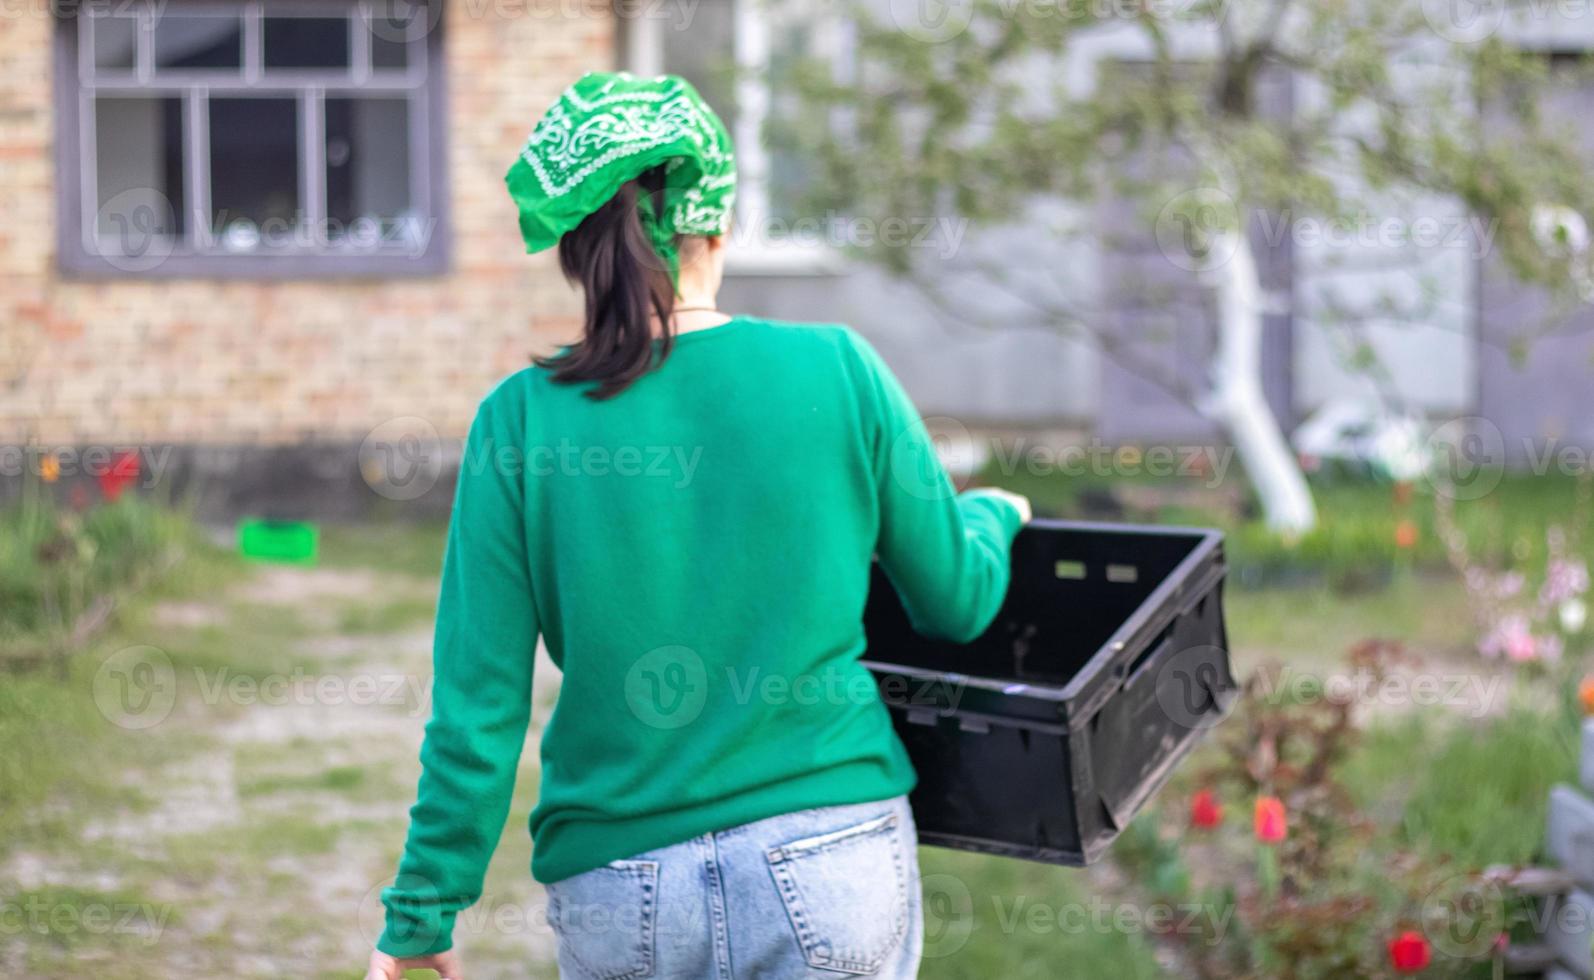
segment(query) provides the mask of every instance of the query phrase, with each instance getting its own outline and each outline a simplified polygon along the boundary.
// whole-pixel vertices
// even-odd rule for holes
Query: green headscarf
[[[674,239],[681,234],[719,235],[729,231],[736,179],[734,156],[729,135],[721,121],[686,80],[672,74],[643,79],[626,73],[588,73],[571,85],[541,119],[504,180],[519,209],[520,230],[530,254],[555,246],[562,236],[613,197],[622,184],[661,164],[666,166],[662,205],[656,212],[650,196],[640,198],[639,217],[674,283],[680,267]]]

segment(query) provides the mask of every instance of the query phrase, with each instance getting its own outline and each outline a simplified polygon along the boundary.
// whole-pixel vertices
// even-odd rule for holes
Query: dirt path
[[[50,977],[350,977],[360,975],[382,917],[377,895],[393,874],[418,773],[416,757],[429,707],[430,610],[436,580],[361,570],[261,567],[218,595],[153,606],[137,630],[148,642],[105,652],[93,695],[126,739],[140,740],[137,765],[107,775],[115,803],[79,817],[73,837],[11,853],[0,867],[0,881],[39,904],[20,907],[0,935],[0,975]],[[455,937],[475,978],[552,976],[552,937],[542,919],[544,896],[529,876],[525,819],[534,798],[537,772],[534,745],[526,751],[510,824],[491,869],[483,903],[461,915]],[[545,661],[538,673],[538,705],[551,703],[556,674]],[[157,696],[123,700],[116,682],[131,677]]]

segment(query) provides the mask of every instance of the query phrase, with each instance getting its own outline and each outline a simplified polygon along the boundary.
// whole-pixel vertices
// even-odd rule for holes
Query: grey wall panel
[[[1594,449],[1594,305],[1587,305],[1556,326],[1549,335],[1526,341],[1545,327],[1546,318],[1552,311],[1550,300],[1542,291],[1526,287],[1510,277],[1499,260],[1490,255],[1481,262],[1478,306],[1479,326],[1479,414],[1500,429],[1508,461],[1519,466],[1547,450],[1571,445]],[[1545,114],[1567,119],[1590,152],[1594,154],[1594,133],[1584,123],[1594,102],[1594,82],[1568,80],[1545,106]]]

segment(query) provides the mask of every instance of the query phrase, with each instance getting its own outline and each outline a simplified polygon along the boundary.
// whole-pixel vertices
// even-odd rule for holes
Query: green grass
[[[80,512],[57,504],[36,486],[27,483],[21,503],[0,510],[0,651],[16,658],[59,643],[103,601],[121,600],[130,590],[148,588],[188,555],[209,550],[198,530],[182,513],[130,495],[116,503],[92,506]]]
[[[440,572],[447,525],[443,521],[415,522],[395,520],[379,524],[349,525],[325,525],[321,531],[320,564],[328,568],[369,569],[433,579]]]
[[[1556,782],[1576,782],[1576,748],[1572,734],[1540,713],[1517,708],[1482,725],[1457,725],[1441,735],[1426,754],[1405,800],[1399,831],[1405,840],[1427,852],[1448,857],[1470,869],[1496,863],[1521,864],[1536,858],[1542,847],[1549,790]]]
[[[372,780],[367,767],[342,766],[311,773],[278,773],[240,779],[237,786],[240,797],[245,798],[292,793],[319,792],[350,796],[362,795]]]
[[[1248,491],[1234,492],[1233,483],[1244,478],[1237,467],[1227,475],[1225,486],[1214,489],[1203,477],[1166,478],[1001,474],[994,467],[982,476],[983,480],[1030,496],[1037,516],[1125,520],[1133,522],[1211,526],[1225,530],[1231,581],[1243,587],[1330,585],[1335,593],[1379,591],[1409,567],[1445,568],[1444,550],[1435,529],[1432,496],[1424,484],[1416,484],[1408,502],[1399,502],[1393,485],[1371,480],[1316,481],[1313,487],[1319,513],[1319,526],[1297,541],[1284,541],[1264,527]],[[1529,568],[1542,567],[1546,548],[1545,531],[1550,524],[1568,525],[1576,518],[1580,484],[1576,477],[1506,474],[1495,489],[1479,499],[1456,502],[1457,525],[1466,533],[1474,558],[1491,563],[1515,563]],[[1396,546],[1396,526],[1405,519],[1417,526],[1417,546],[1405,553]],[[1579,548],[1586,558],[1594,559],[1594,535],[1586,535]]]
[[[927,980],[1048,980],[1060,976],[1098,977],[1128,980],[1163,977],[1152,952],[1153,938],[1139,926],[1120,917],[1133,915],[1139,903],[1132,897],[1103,891],[1082,871],[935,848],[920,848],[925,904],[925,958],[919,975]]]

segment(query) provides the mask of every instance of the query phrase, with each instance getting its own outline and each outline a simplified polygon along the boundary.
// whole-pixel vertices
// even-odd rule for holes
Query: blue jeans
[[[641,854],[548,885],[548,919],[557,937],[560,975],[565,980],[742,980],[746,978],[843,978],[865,976],[902,980],[916,976],[923,940],[916,831],[906,797],[873,803],[817,808],[769,818]]]

